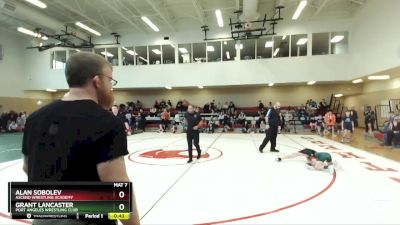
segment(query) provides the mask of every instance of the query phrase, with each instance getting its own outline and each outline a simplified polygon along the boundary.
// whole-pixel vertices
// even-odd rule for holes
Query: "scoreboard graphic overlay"
[[[13,219],[106,219],[106,218],[114,220],[119,219],[129,219],[129,214],[131,211],[131,202],[132,184],[129,182],[9,182],[9,205],[8,210]]]

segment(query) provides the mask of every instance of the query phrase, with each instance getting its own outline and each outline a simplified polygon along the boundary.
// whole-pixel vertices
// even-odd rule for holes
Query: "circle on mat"
[[[175,145],[171,146],[142,150],[131,154],[128,157],[129,160],[136,163],[151,165],[169,166],[182,165],[187,165],[187,161],[189,157],[188,155],[187,146],[181,145]],[[196,149],[193,149],[193,156],[194,162],[199,163],[207,162],[218,158],[222,156],[222,151],[214,148],[203,148],[202,151],[201,158],[196,161],[197,153]]]

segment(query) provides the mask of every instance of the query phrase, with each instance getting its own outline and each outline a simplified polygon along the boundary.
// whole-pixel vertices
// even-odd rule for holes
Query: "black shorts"
[[[306,155],[309,157],[315,157],[315,156],[317,152],[315,150],[309,149],[305,148],[307,149],[304,149],[298,152]]]
[[[349,130],[352,131],[352,124],[350,123],[344,123],[344,128],[345,130]]]

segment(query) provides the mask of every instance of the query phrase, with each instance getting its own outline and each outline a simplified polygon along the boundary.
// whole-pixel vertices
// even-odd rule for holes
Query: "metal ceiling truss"
[[[231,39],[236,40],[253,39],[257,39],[263,36],[269,36],[276,35],[275,30],[275,26],[279,23],[277,22],[284,19],[281,16],[281,9],[285,7],[281,6],[275,7],[275,11],[274,15],[267,19],[267,13],[262,20],[244,21],[240,21],[239,17],[242,12],[240,9],[234,12],[237,16],[236,22],[232,22],[232,18],[230,18],[231,37],[213,38],[207,38],[207,32],[211,29],[206,25],[202,26],[201,28],[205,36],[204,41],[218,40]],[[253,25],[256,25],[253,27],[260,27],[252,29]]]

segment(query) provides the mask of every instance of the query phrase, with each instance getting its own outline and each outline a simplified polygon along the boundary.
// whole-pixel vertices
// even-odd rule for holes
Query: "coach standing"
[[[113,78],[112,66],[101,56],[85,52],[79,52],[70,56],[66,64],[65,71],[66,79],[70,89],[63,99],[50,104],[33,113],[27,120],[23,140],[22,151],[24,155],[24,163],[23,168],[28,177],[28,182],[63,182],[67,181],[82,182],[128,182],[129,178],[126,169],[124,156],[128,154],[127,141],[124,124],[107,110],[112,107],[114,101],[113,88],[117,82]],[[33,225],[59,225],[63,224],[84,225],[90,224],[117,225],[116,221],[105,219],[91,220],[87,219],[79,220],[49,219],[51,220],[33,220]],[[120,220],[125,225],[140,224],[134,193],[132,193],[132,211],[129,220]]]
[[[273,152],[280,152],[274,148],[276,148],[276,140],[278,132],[278,127],[280,124],[280,119],[279,112],[280,106],[281,106],[279,102],[276,102],[274,106],[269,109],[267,113],[269,128],[266,133],[266,136],[263,141],[260,147],[259,146],[259,150],[262,154],[264,148],[269,143],[267,142],[271,141],[271,146],[270,151]]]
[[[188,163],[192,163],[192,149],[193,143],[196,148],[198,153],[197,158],[198,160],[201,156],[201,152],[199,144],[199,130],[198,130],[201,123],[201,117],[199,113],[194,111],[193,105],[189,105],[187,111],[184,116],[186,120],[187,124],[187,136],[188,148],[189,158]]]

